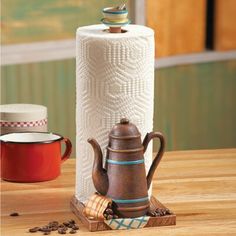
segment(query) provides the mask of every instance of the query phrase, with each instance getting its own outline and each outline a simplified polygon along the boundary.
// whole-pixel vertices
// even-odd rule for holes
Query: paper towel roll
[[[121,117],[126,117],[137,126],[143,137],[153,129],[154,63],[154,31],[146,26],[132,25],[125,27],[126,33],[113,34],[106,31],[104,25],[92,25],[78,28],[76,38],[76,127],[77,131],[76,144],[76,197],[83,202],[95,191],[91,177],[94,154],[91,146],[87,143],[87,139],[91,137],[95,138],[101,146],[105,158],[106,148],[108,142],[108,134],[114,124],[118,123]],[[145,154],[145,162],[146,170],[148,170],[152,161],[152,149],[151,144]]]

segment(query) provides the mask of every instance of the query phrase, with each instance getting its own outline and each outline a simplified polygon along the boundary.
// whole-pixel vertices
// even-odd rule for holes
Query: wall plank
[[[235,25],[236,21],[236,1],[234,0],[215,0],[215,26],[214,31],[215,41],[214,46],[216,50],[220,50],[220,51],[236,49],[236,29]]]
[[[206,9],[206,0],[161,0],[147,0],[146,8],[147,24],[149,26],[155,30],[156,53],[156,57],[161,57],[170,55],[190,53],[203,51],[205,47],[205,31]]]
[[[167,138],[167,150],[198,149],[208,149],[232,147],[236,147],[236,108],[236,82],[235,78],[236,70],[236,60],[230,61],[208,63],[160,69],[156,71],[155,94],[154,125],[156,129],[163,132]]]

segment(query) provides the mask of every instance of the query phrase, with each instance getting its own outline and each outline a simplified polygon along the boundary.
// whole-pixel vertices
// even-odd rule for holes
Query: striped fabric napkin
[[[104,220],[104,216],[103,214],[106,209],[108,206],[108,205],[112,203],[112,199],[109,198],[98,194],[99,193],[96,193],[91,196],[86,204],[84,209],[83,212],[87,217],[92,217],[95,219],[97,219]]]

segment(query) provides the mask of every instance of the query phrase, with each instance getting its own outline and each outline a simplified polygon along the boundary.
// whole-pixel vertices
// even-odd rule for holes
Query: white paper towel
[[[101,146],[105,158],[106,148],[108,141],[108,134],[114,124],[118,123],[121,117],[126,117],[137,126],[143,139],[147,132],[151,132],[153,128],[154,64],[154,31],[146,26],[132,25],[125,27],[126,33],[110,33],[104,30],[106,26],[100,25],[92,25],[78,28],[76,36],[76,125],[77,132],[76,143],[76,197],[83,202],[94,192],[94,188],[91,175],[94,155],[91,145],[87,143],[87,139],[91,137],[95,138]],[[148,170],[152,161],[152,145],[150,144],[148,149],[145,154],[145,160],[146,170]]]

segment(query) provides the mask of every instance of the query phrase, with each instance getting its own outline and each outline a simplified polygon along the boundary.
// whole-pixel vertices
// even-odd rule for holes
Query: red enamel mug
[[[68,159],[71,153],[72,149],[72,145],[69,139],[65,138],[60,135],[53,133],[29,132],[24,132],[20,133],[11,133],[0,136],[1,148],[1,178],[8,181],[21,182],[37,182],[50,180],[54,179],[60,175],[61,169],[61,164]],[[65,142],[66,147],[65,151],[63,155],[61,153],[61,142]]]

